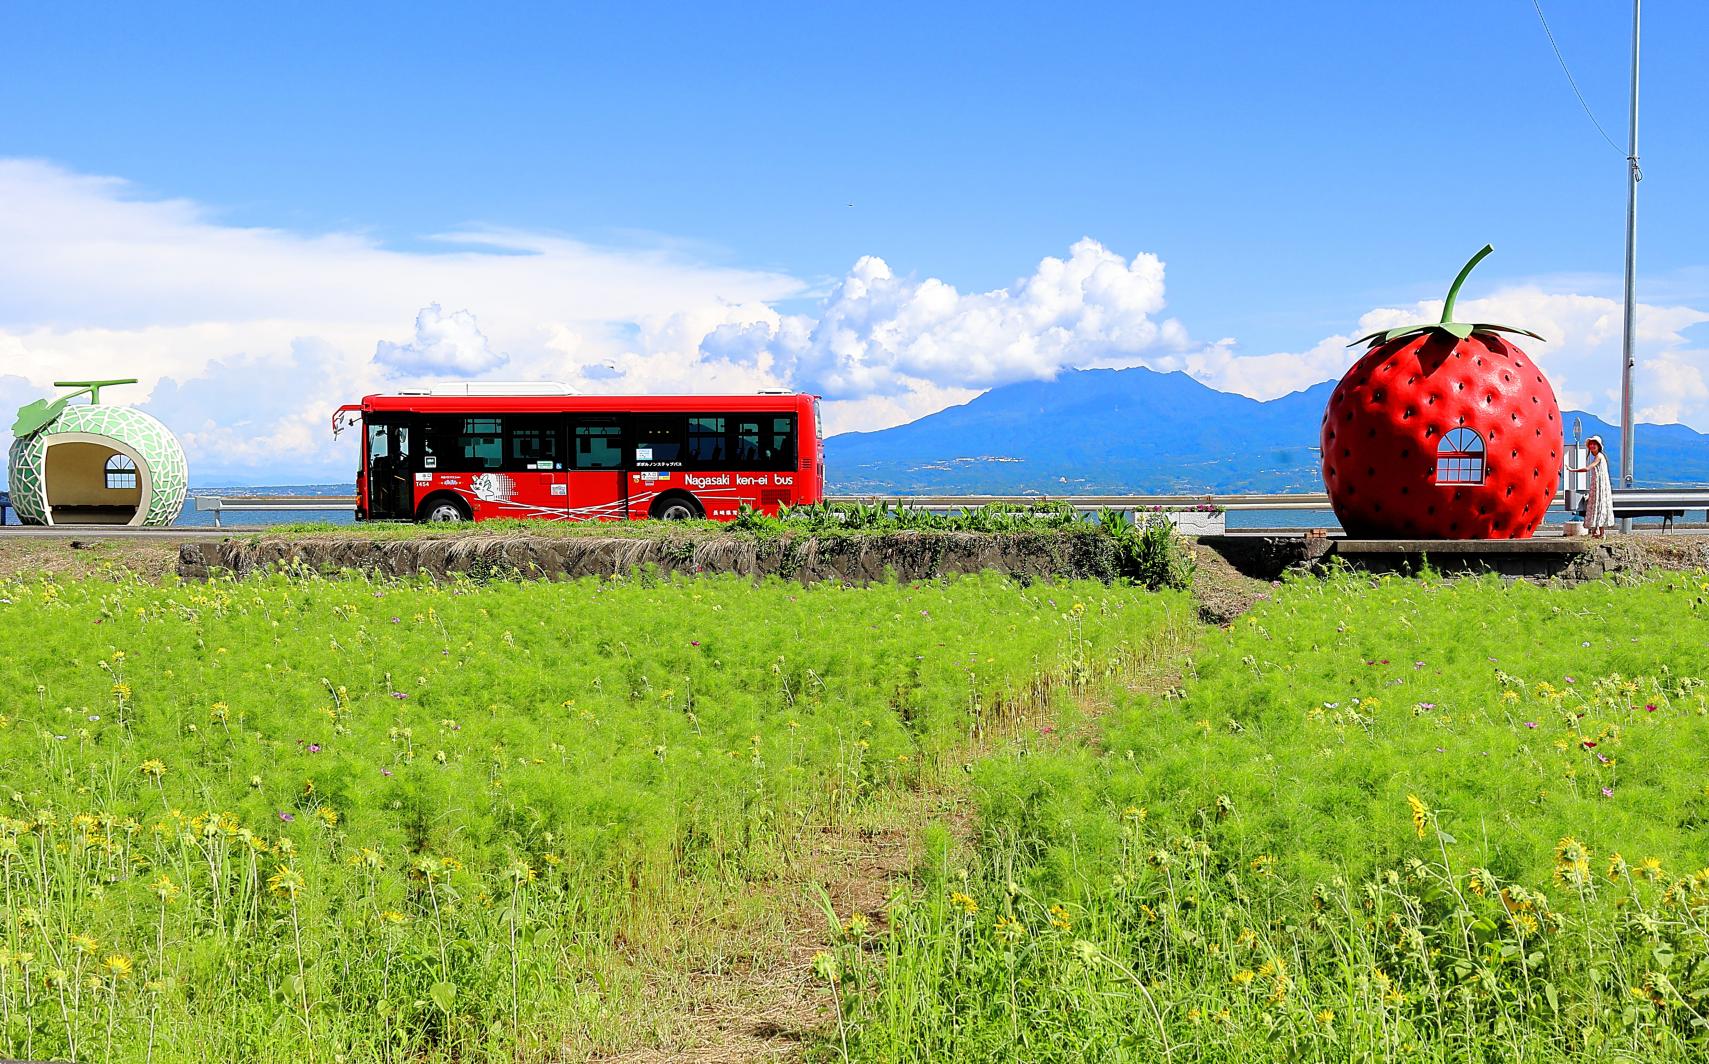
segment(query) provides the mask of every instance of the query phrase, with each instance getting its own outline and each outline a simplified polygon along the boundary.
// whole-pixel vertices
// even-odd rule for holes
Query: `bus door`
[[[409,425],[402,417],[369,417],[365,423],[367,438],[367,462],[368,518],[372,520],[406,520],[414,518],[412,471],[410,453]]]
[[[509,504],[562,517],[568,508],[568,474],[562,417],[549,415],[510,415],[505,418],[509,446],[501,467],[510,482]]]
[[[614,416],[571,415],[570,423],[572,441],[571,466],[568,476],[569,506],[572,518],[586,520],[626,520],[628,515],[628,480],[623,463],[622,421]]]

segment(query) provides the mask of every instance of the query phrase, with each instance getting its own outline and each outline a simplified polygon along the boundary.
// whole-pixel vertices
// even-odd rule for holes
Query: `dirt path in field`
[[[1179,642],[1158,648],[1153,658],[1133,664],[1123,677],[1077,691],[1075,722],[1059,731],[1052,727],[1059,715],[1047,700],[1011,707],[980,737],[951,752],[912,786],[876,795],[849,821],[818,826],[801,838],[799,857],[774,880],[753,883],[748,894],[722,908],[759,911],[772,917],[728,929],[750,949],[740,962],[715,970],[683,971],[659,956],[643,966],[643,994],[656,1010],[649,1045],[596,1054],[585,1059],[635,1064],[794,1060],[836,1038],[836,1021],[828,986],[814,971],[814,956],[832,946],[834,933],[820,897],[828,898],[839,924],[863,914],[871,931],[870,948],[880,949],[891,896],[914,889],[927,827],[946,827],[956,850],[971,852],[976,827],[970,765],[1022,741],[1032,745],[1084,742],[1100,728],[1098,719],[1125,687],[1127,693],[1162,692],[1178,686],[1198,626],[1182,626]],[[764,934],[770,942],[756,943],[754,934]]]
[[[1220,626],[1229,624],[1250,609],[1256,602],[1268,597],[1275,586],[1270,582],[1244,575],[1217,551],[1195,546],[1194,555],[1197,567],[1193,580],[1192,591],[1200,620],[1205,623]]]

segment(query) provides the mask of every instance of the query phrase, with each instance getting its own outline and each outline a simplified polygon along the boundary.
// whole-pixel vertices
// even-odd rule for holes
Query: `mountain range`
[[[1317,449],[1320,419],[1335,382],[1329,381],[1266,402],[1218,391],[1185,374],[1134,368],[1068,371],[1049,381],[1026,381],[995,388],[966,403],[893,428],[837,435],[826,440],[827,478],[832,493],[1019,494],[1314,492],[1323,490]],[[1636,482],[1640,486],[1709,484],[1709,437],[1682,425],[1638,425]],[[1608,442],[1612,467],[1619,470],[1619,429],[1584,411],[1565,411],[1563,425],[1581,421],[1585,437],[1596,433]]]

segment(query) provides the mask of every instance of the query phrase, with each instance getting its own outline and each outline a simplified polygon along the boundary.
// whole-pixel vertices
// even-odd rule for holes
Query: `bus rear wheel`
[[[418,516],[418,521],[424,523],[465,522],[470,520],[470,513],[462,501],[450,496],[441,496],[430,499],[424,503]]]
[[[655,502],[650,511],[650,515],[653,519],[672,520],[686,520],[699,519],[704,516],[704,511],[693,496],[682,493],[673,493],[662,497]]]

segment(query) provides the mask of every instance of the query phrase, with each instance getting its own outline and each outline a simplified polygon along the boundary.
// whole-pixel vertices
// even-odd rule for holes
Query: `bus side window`
[[[772,428],[769,447],[765,456],[768,463],[781,468],[794,468],[796,455],[795,438],[795,419],[791,417],[777,417],[772,420]]]
[[[725,461],[725,433],[726,419],[722,417],[706,416],[690,416],[688,420],[688,443],[689,459],[698,464],[715,465]]]
[[[574,469],[616,469],[622,466],[622,444],[620,427],[612,423],[577,424],[575,431]]]
[[[736,425],[734,458],[737,463],[746,467],[758,463],[761,458],[761,435],[759,420],[739,420]]]
[[[684,464],[686,418],[679,414],[643,414],[633,418],[633,433],[634,465],[639,469],[681,468]]]
[[[511,418],[510,423],[510,441],[507,461],[504,468],[508,471],[558,470],[563,468],[560,445],[561,425],[553,418]]]
[[[498,469],[503,462],[504,446],[504,428],[502,419],[493,417],[462,418],[460,441],[460,458],[463,471],[475,472]]]

